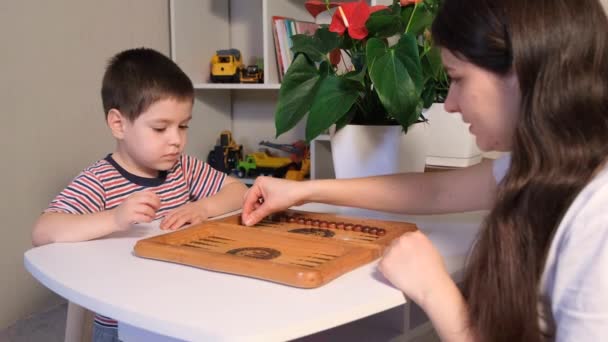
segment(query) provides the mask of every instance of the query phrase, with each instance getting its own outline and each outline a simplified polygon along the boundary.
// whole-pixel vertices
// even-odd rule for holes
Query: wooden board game
[[[271,215],[254,226],[248,227],[240,224],[240,214],[217,220],[209,221],[160,236],[143,239],[137,242],[134,249],[137,256],[189,265],[205,269],[253,277],[303,288],[313,288],[318,287],[353,269],[372,261],[381,256],[383,249],[395,238],[406,232],[417,230],[416,225],[409,223],[366,219],[300,211],[289,210]]]

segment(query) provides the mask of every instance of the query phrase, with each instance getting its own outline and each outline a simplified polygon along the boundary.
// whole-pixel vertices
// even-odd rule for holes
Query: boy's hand
[[[205,209],[200,200],[196,202],[191,202],[184,205],[169,212],[161,222],[160,229],[175,230],[186,224],[197,224],[202,222],[209,217]]]
[[[117,207],[114,212],[114,219],[119,230],[126,230],[134,223],[150,222],[155,219],[157,210],[159,209],[161,204],[160,199],[153,191],[145,190],[132,194]]]

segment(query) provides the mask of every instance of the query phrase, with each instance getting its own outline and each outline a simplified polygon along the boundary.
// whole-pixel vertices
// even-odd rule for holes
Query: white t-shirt
[[[551,243],[541,279],[540,288],[541,299],[539,305],[541,328],[556,341],[608,341],[608,167],[604,167],[590,183],[586,185],[572,203],[558,227]],[[495,161],[493,169],[496,180],[500,182],[506,173],[510,162],[510,155],[507,154]]]

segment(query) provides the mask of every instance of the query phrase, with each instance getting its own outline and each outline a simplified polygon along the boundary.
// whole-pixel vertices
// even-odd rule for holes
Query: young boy
[[[240,208],[246,188],[241,182],[214,169],[196,158],[183,154],[193,104],[194,92],[190,79],[174,62],[160,53],[150,49],[140,48],[121,52],[112,58],[104,75],[101,94],[107,123],[116,141],[116,147],[113,153],[84,170],[54,199],[36,223],[32,236],[33,244],[37,246],[55,242],[69,242],[84,241],[102,237],[116,231],[127,230],[133,224],[161,219],[160,228],[171,230]],[[116,321],[97,315],[95,321],[95,341],[112,341],[117,336]]]

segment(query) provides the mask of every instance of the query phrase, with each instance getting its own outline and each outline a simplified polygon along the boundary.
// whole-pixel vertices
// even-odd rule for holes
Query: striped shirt
[[[216,194],[220,189],[227,175],[214,169],[207,164],[193,157],[183,154],[173,168],[167,171],[160,171],[158,178],[145,178],[131,174],[115,162],[111,155],[108,156],[82,171],[50,204],[44,212],[50,212],[76,214],[90,214],[115,208],[123,202],[128,196],[143,190],[153,190],[160,199],[161,205],[156,214],[156,219],[162,218],[170,211],[185,204]],[[107,317],[96,315],[94,323],[111,328],[117,328],[117,322]]]
[[[104,159],[100,160],[80,173],[51,203],[45,212],[54,212],[76,214],[87,214],[99,212],[115,208],[131,195],[142,190],[153,190],[159,197],[161,201],[161,206],[156,214],[156,219],[163,217],[170,211],[187,203],[211,196],[218,192],[222,185],[226,175],[214,169],[207,164],[193,157],[182,155],[180,159],[171,170],[160,172],[158,178],[145,178],[131,174],[119,165],[109,155]]]

